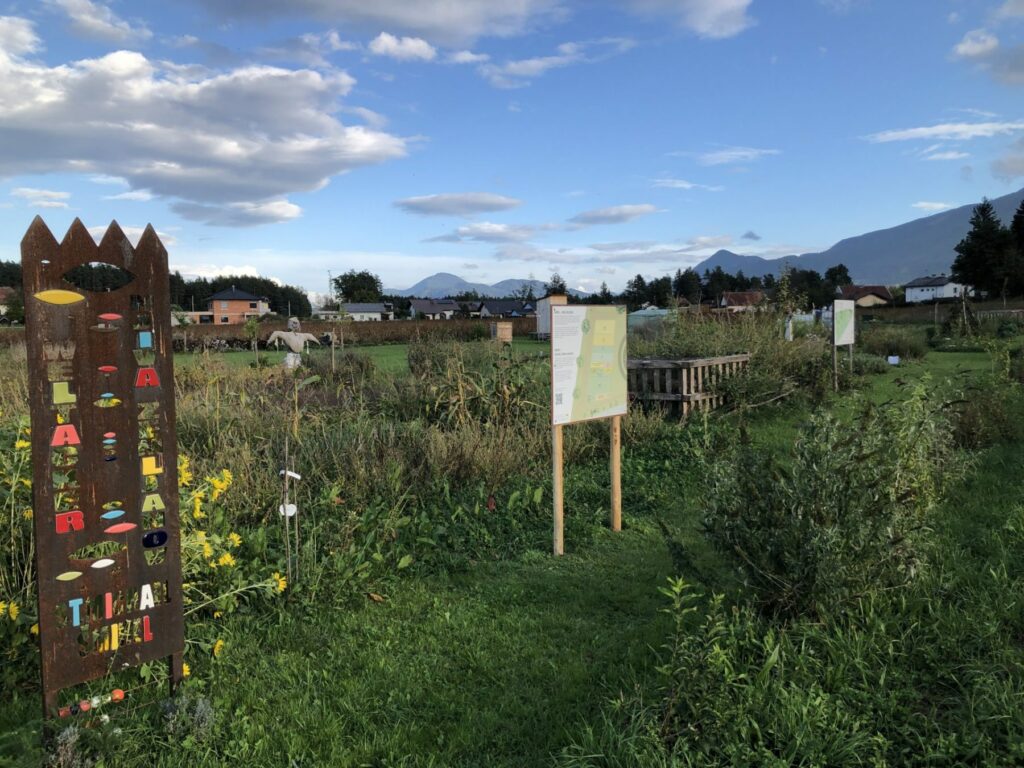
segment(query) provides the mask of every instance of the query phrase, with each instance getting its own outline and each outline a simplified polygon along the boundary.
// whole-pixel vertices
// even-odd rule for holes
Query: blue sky
[[[175,3],[116,0],[0,0],[0,251],[0,259],[18,259],[18,240],[38,212],[59,237],[76,215],[98,233],[114,218],[131,234],[151,222],[165,238],[173,266],[188,274],[259,273],[322,292],[330,272],[371,268],[390,287],[403,288],[436,271],[449,271],[479,283],[559,272],[574,286],[593,291],[604,281],[617,291],[637,272],[652,278],[696,263],[719,248],[771,257],[823,249],[840,239],[1024,187],[1024,0],[634,0],[575,2],[571,0],[181,0]]]

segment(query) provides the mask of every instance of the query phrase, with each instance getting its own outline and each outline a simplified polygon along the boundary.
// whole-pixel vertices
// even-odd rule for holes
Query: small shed
[[[537,322],[536,336],[540,339],[546,339],[550,337],[551,331],[551,307],[556,305],[560,306],[568,303],[567,295],[550,295],[544,297],[537,302],[536,314]]]
[[[513,323],[510,321],[490,322],[490,335],[491,339],[497,341],[502,344],[511,344],[513,339]]]

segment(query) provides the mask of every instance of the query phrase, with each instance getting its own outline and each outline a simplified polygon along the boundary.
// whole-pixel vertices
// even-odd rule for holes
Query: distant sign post
[[[612,530],[621,530],[621,464],[620,460],[621,418],[628,411],[626,342],[627,328],[625,307],[613,306],[551,306],[553,494],[554,512],[554,555],[564,554],[564,505],[562,427],[570,423],[610,418],[611,521]]]
[[[835,300],[833,306],[833,341],[832,348],[834,383],[835,391],[839,390],[838,363],[838,346],[848,346],[851,375],[853,371],[853,349],[855,342],[856,321],[855,316],[855,302],[851,300]]]

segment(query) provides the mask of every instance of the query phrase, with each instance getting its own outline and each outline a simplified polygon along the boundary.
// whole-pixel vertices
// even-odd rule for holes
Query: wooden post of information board
[[[553,425],[552,430],[553,493],[554,513],[553,553],[557,556],[564,555],[564,498],[562,425]]]
[[[621,513],[621,416],[615,415],[611,419],[610,437],[611,435],[610,454],[611,498],[611,530],[617,532],[622,530]]]
[[[834,391],[838,393],[839,389],[838,358],[837,348],[833,340],[832,347],[832,361],[834,385]]]

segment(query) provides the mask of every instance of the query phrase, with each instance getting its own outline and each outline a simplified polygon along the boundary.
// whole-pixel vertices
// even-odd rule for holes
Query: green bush
[[[927,350],[927,345],[925,340],[916,328],[887,326],[874,324],[870,326],[862,333],[857,345],[857,350],[864,353],[881,357],[898,356],[905,360],[915,360],[923,358]]]

